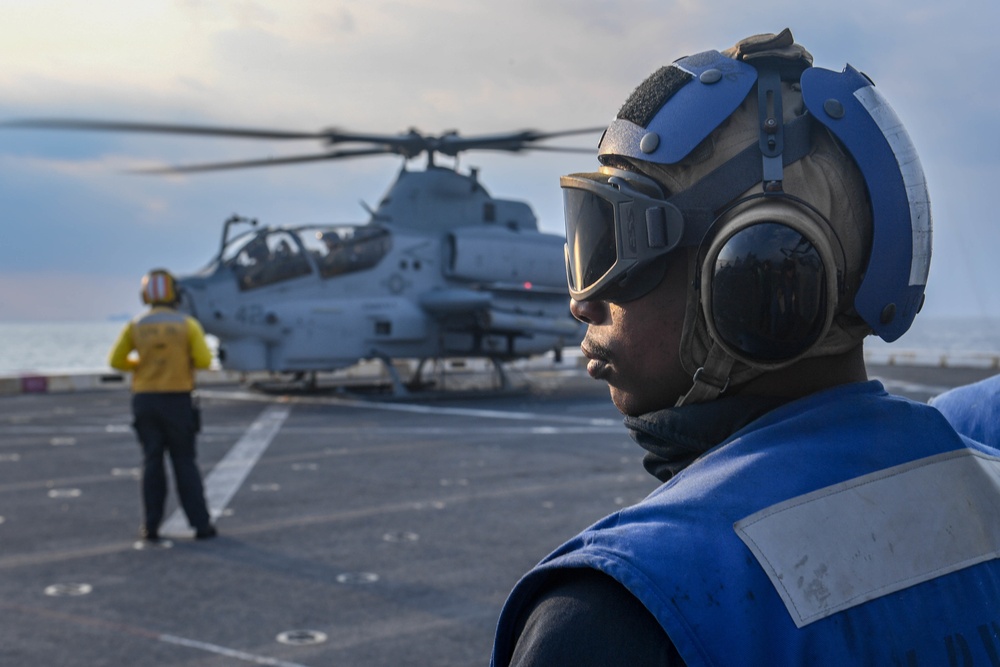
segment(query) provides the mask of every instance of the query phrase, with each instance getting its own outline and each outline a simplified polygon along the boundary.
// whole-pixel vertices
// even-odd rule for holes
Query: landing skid
[[[444,360],[433,358],[424,358],[419,361],[411,374],[406,379],[391,358],[374,353],[373,359],[377,359],[383,372],[371,378],[371,382],[346,382],[335,379],[323,382],[317,372],[300,372],[284,377],[273,377],[252,382],[248,385],[253,390],[269,394],[321,394],[337,393],[389,400],[423,399],[478,394],[494,395],[516,390],[501,359],[490,358],[490,370],[477,371],[464,369],[464,363],[460,365],[461,371],[450,371]]]
[[[437,387],[439,391],[445,391],[448,377],[447,371],[438,364],[442,360],[426,358],[422,358],[419,362],[415,371],[406,386],[412,391],[422,391],[429,387]],[[495,358],[489,358],[493,368],[493,373],[490,388],[495,391],[508,391],[512,386],[508,375],[502,361]],[[429,360],[435,364],[434,379],[428,383],[423,380],[423,371]],[[391,375],[399,376],[390,360],[386,359],[381,359]],[[455,391],[461,389],[451,389]]]

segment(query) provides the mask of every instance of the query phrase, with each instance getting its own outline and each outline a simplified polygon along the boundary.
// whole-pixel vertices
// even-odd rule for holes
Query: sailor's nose
[[[578,301],[571,298],[570,305],[570,309],[573,316],[580,321],[589,325],[600,325],[605,323],[608,318],[608,308],[606,302],[597,300],[587,301]]]

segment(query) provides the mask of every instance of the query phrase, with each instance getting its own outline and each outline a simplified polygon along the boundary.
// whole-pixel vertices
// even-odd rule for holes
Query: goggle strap
[[[662,208],[653,208],[647,209],[645,214],[646,222],[647,244],[648,248],[663,248],[667,246],[668,242],[666,211]]]
[[[681,245],[692,246],[700,245],[703,236],[722,208],[763,179],[763,165],[759,143],[754,143],[704,177],[691,187],[667,200],[684,213],[685,229]],[[782,163],[786,166],[804,158],[811,150],[811,120],[807,113],[787,123],[784,128],[784,149],[782,153]]]

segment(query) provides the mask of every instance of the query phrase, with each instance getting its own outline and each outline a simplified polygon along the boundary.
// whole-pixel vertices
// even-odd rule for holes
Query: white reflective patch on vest
[[[960,450],[930,457],[837,484],[766,508],[734,524],[734,529],[755,556],[776,589],[798,628],[840,611],[981,562],[1000,557],[1000,459],[969,450]]]

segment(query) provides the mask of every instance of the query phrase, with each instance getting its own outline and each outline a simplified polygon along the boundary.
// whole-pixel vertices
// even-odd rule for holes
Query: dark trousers
[[[180,503],[191,526],[197,530],[210,526],[210,518],[206,505],[202,480],[196,461],[195,439],[197,428],[192,399],[190,393],[135,393],[132,399],[134,426],[143,450],[142,492],[145,530],[150,533],[156,533],[163,519],[167,490],[164,454],[169,454]]]

